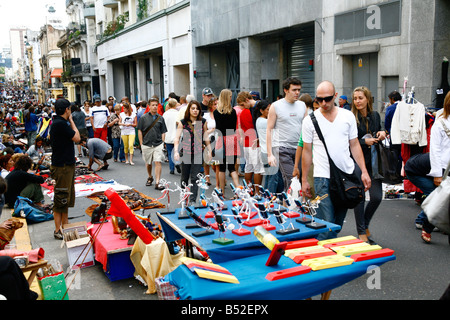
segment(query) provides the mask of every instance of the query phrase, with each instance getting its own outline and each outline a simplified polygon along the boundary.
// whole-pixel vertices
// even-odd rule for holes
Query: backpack
[[[54,218],[52,214],[47,212],[42,208],[36,205],[29,199],[24,197],[18,196],[14,206],[14,211],[12,215],[14,217],[22,218],[26,218],[28,224],[30,224],[53,220]]]

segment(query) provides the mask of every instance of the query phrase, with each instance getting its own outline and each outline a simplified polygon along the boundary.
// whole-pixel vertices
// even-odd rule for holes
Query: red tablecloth
[[[121,249],[133,248],[133,245],[127,245],[127,239],[124,240],[120,239],[120,234],[113,234],[113,228],[112,223],[108,217],[109,221],[102,224],[93,224],[94,227],[88,230],[91,236],[95,235],[98,228],[101,226],[101,229],[98,233],[94,242],[93,246],[95,254],[95,260],[99,262],[103,265],[103,268],[106,272],[107,268],[108,254],[116,252]],[[92,224],[88,222],[88,227]]]

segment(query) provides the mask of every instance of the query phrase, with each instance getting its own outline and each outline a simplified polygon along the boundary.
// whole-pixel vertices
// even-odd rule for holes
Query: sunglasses
[[[328,103],[329,102],[333,100],[334,96],[333,94],[333,96],[323,97],[316,97],[315,99],[318,103],[322,103],[324,101]]]

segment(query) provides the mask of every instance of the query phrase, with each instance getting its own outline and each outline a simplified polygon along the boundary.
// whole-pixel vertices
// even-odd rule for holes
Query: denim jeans
[[[174,144],[172,144],[166,143],[166,147],[169,161],[169,164],[170,172],[173,172],[175,167],[175,165],[173,159],[173,155],[172,155],[174,147]]]
[[[284,183],[281,171],[279,169],[276,174],[270,175],[266,175],[265,178],[264,189],[268,190],[272,193],[280,193],[284,191]]]
[[[115,160],[117,160],[119,156],[119,161],[125,161],[124,145],[121,138],[113,138],[113,156]]]
[[[363,201],[354,208],[355,219],[357,231],[358,235],[365,235],[366,231],[369,227],[370,222],[375,212],[378,208],[381,203],[382,199],[383,192],[382,187],[382,180],[377,179],[373,179],[371,188],[369,189],[370,201],[366,204],[366,200]]]
[[[278,167],[271,167],[268,163],[268,158],[267,153],[265,153],[261,152],[261,159],[264,166],[265,171],[264,176],[265,177],[264,188],[268,190],[272,193],[280,193],[284,191],[284,183],[282,174]],[[278,155],[279,154],[274,155],[277,157]]]
[[[427,196],[433,192],[436,187],[434,184],[434,180],[432,177],[424,176],[418,176],[407,173],[407,179],[418,188],[420,189],[425,196]],[[422,210],[416,218],[415,222],[423,225],[423,227],[427,233],[431,233],[434,228],[434,226],[430,224],[423,210]]]
[[[319,207],[316,209],[317,213],[316,217],[320,219],[328,222],[333,223],[342,227],[347,212],[347,208],[334,208],[330,196],[320,201]],[[320,197],[326,194],[330,195],[329,194],[329,178],[319,178],[315,177],[314,182],[315,194]],[[318,240],[322,240],[336,238],[339,232],[331,231],[327,231],[323,233],[320,233],[317,237]]]

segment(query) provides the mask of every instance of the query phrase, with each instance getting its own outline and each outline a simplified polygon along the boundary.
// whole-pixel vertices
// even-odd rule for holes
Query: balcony
[[[116,0],[103,0],[103,3],[104,7],[112,8],[116,8],[118,5],[118,1]]]
[[[74,77],[80,77],[88,75],[90,75],[90,64],[88,63],[79,63],[81,64],[72,65],[71,70],[71,76]]]
[[[85,7],[83,10],[84,17],[89,19],[90,18],[95,18],[95,6],[93,7]]]

